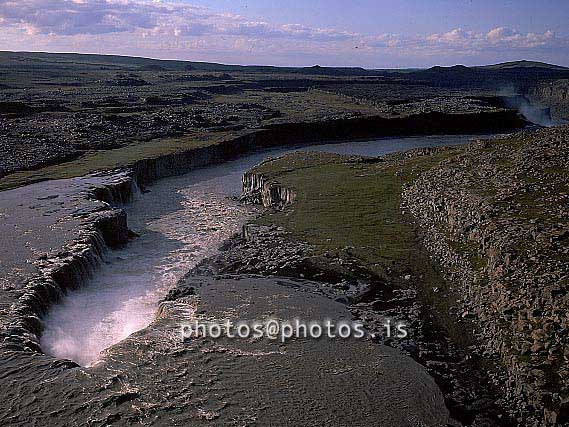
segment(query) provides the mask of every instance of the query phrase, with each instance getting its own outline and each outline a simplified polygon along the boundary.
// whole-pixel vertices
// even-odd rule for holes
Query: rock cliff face
[[[552,82],[543,84],[539,86],[530,93],[540,96],[544,98],[562,102],[569,102],[569,80],[559,80]]]
[[[422,228],[425,246],[444,269],[447,278],[461,298],[455,311],[458,316],[473,319],[477,326],[483,356],[501,361],[505,371],[493,379],[506,389],[508,396],[517,406],[520,425],[551,426],[569,424],[569,348],[568,344],[569,274],[569,188],[566,168],[569,163],[567,139],[569,128],[543,129],[537,132],[516,134],[504,140],[480,142],[464,154],[454,158],[427,172],[405,189],[403,206],[414,215]]]
[[[243,190],[243,196],[248,200],[255,203],[259,203],[266,207],[278,207],[292,203],[296,197],[295,191],[289,188],[283,186],[275,182],[268,181],[264,175],[251,172],[247,172],[242,176]]]
[[[501,132],[521,128],[529,123],[515,110],[501,109],[490,112],[484,112],[455,114],[430,112],[392,118],[374,116],[345,119],[334,119],[315,122],[287,123],[274,125],[214,144],[139,161],[132,165],[133,177],[140,186],[161,178],[180,174],[198,167],[222,162],[254,150],[281,146],[394,136],[410,135],[461,134],[495,132]]]
[[[542,83],[537,86],[530,89],[529,94],[530,99],[542,105],[550,107],[553,117],[559,119],[569,120],[569,80],[562,79],[551,82]]]
[[[2,272],[2,301],[11,303],[9,308],[3,311],[0,317],[1,328],[4,349],[42,351],[39,347],[39,338],[42,328],[41,318],[47,311],[50,305],[60,300],[66,291],[79,287],[95,272],[107,247],[113,247],[126,243],[129,236],[126,215],[119,205],[129,200],[137,189],[131,177],[120,173],[115,175],[82,178],[44,183],[4,192],[1,208],[3,215],[7,218],[3,234],[7,242],[6,246],[7,252],[1,256],[6,265]],[[34,265],[27,273],[18,277],[11,273],[20,272],[25,264]],[[27,230],[31,236],[27,237],[27,233],[17,233],[18,229]],[[21,246],[29,250],[28,254],[21,254]],[[18,223],[14,231],[13,222]]]

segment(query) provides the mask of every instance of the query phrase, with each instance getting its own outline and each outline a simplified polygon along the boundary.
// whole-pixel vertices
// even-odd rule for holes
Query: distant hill
[[[490,70],[500,70],[516,68],[540,68],[554,70],[569,70],[569,68],[561,66],[535,61],[520,60],[518,61],[513,61],[490,65],[474,67],[475,68]]]
[[[569,78],[569,68],[533,61],[515,61],[485,66],[469,67],[462,65],[458,65],[447,67],[437,66],[427,69],[410,72],[402,72],[398,75],[404,78],[434,86],[454,88],[470,88],[501,89],[507,86],[524,92],[539,82],[544,81],[550,81]]]
[[[50,70],[57,68],[68,67],[72,65],[76,67],[90,69],[114,69],[125,71],[204,71],[227,72],[233,71],[271,73],[293,73],[319,75],[355,76],[364,75],[375,75],[373,71],[358,67],[324,67],[316,65],[311,67],[283,67],[252,65],[232,65],[216,63],[174,60],[163,60],[139,57],[110,55],[65,53],[19,52],[0,51],[0,67],[12,67],[16,69],[33,69],[46,68]]]
[[[251,73],[312,75],[348,77],[353,76],[379,76],[402,79],[411,83],[423,83],[434,86],[464,88],[499,88],[511,83],[523,90],[533,85],[538,81],[562,79],[569,79],[569,68],[533,61],[516,61],[484,66],[470,67],[459,65],[447,67],[437,66],[426,69],[381,69],[370,70],[359,67],[325,67],[317,65],[309,67],[283,67],[252,65],[232,65],[216,63],[189,61],[152,59],[148,58],[111,55],[64,53],[18,52],[0,51],[0,69],[12,75],[16,73],[27,74],[35,71],[47,76],[63,75],[98,72],[175,71],[244,72]]]

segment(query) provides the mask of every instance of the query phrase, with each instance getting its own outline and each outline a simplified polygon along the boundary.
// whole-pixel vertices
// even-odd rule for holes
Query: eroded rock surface
[[[454,310],[455,314],[463,318],[473,318],[478,325],[480,353],[490,359],[499,360],[505,368],[504,374],[496,374],[495,381],[505,387],[508,397],[515,402],[522,425],[555,425],[569,422],[569,404],[567,393],[569,386],[568,320],[569,240],[569,188],[567,180],[568,150],[567,126],[517,134],[502,140],[480,142],[464,153],[428,171],[406,189],[404,196],[406,208],[417,218],[423,228],[426,247],[445,269],[448,278],[461,298]]]

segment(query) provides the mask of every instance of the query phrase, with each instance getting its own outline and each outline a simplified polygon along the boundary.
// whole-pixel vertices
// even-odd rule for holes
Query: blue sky
[[[393,33],[429,33],[461,27],[467,27],[472,30],[482,31],[499,26],[509,26],[525,32],[540,31],[547,29],[557,32],[569,32],[569,1],[564,0],[382,0],[240,0],[199,0],[191,3],[209,7],[220,12],[230,12],[246,15],[255,19],[263,19],[282,24],[293,22],[312,26],[329,27],[371,34],[388,32]]]
[[[473,65],[521,59],[539,60],[569,66],[569,0],[421,0],[105,0],[0,0],[0,50],[59,51],[134,55],[170,59],[198,60],[231,63],[305,66],[314,64],[360,66],[371,68],[416,67],[460,64]]]

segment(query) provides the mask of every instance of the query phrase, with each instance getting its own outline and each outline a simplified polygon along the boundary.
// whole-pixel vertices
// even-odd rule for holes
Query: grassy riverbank
[[[426,298],[441,306],[440,312],[448,312],[449,300],[434,298],[432,288],[445,289],[445,284],[429,261],[419,241],[416,228],[409,217],[400,209],[403,186],[411,182],[419,175],[442,161],[463,152],[463,148],[438,149],[427,155],[405,157],[399,154],[390,156],[388,161],[374,161],[323,153],[296,153],[263,164],[252,171],[266,176],[268,180],[293,190],[297,195],[295,203],[282,210],[268,211],[257,220],[262,224],[276,224],[284,227],[297,239],[310,243],[315,249],[315,257],[329,253],[340,257],[348,255],[358,261],[359,266],[380,280],[395,284],[407,275],[421,279]],[[465,335],[460,331],[455,331],[457,339],[462,339]],[[444,328],[453,326],[443,320]]]
[[[295,192],[294,203],[265,213],[258,221],[264,224],[277,224],[288,230],[293,238],[312,244],[315,257],[339,258],[341,264],[354,265],[376,277],[383,287],[397,288],[410,283],[418,289],[426,327],[425,334],[442,333],[460,348],[467,349],[467,359],[477,359],[473,367],[516,397],[506,405],[514,418],[524,425],[546,425],[568,418],[566,394],[568,353],[567,348],[567,266],[569,226],[567,222],[567,126],[519,133],[501,139],[479,142],[467,147],[427,150],[389,156],[382,160],[367,160],[326,154],[298,153],[264,163],[253,170],[253,174],[262,175],[270,187],[283,187]]]
[[[296,153],[264,164],[254,170],[286,187],[294,190],[298,196],[296,203],[291,207],[282,211],[268,213],[259,221],[279,223],[298,237],[314,245],[321,252],[351,247],[366,266],[380,274],[392,263],[409,259],[415,238],[412,225],[405,221],[400,209],[402,186],[412,180],[419,173],[428,169],[443,159],[455,154],[454,150],[442,150],[435,155],[398,162],[363,161],[359,159],[324,153]]]

